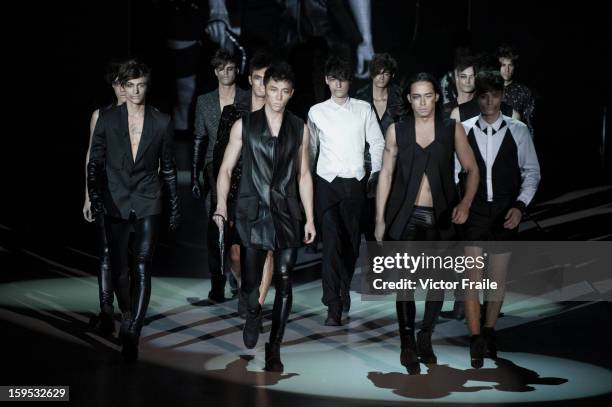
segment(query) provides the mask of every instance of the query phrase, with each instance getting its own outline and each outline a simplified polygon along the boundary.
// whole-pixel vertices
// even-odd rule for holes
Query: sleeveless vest
[[[278,137],[273,137],[270,131],[264,108],[243,116],[242,149],[242,172],[236,205],[236,228],[243,246],[271,250],[301,246],[303,218],[298,192],[297,170],[299,149],[302,141],[304,124],[301,119],[285,110]]]
[[[451,221],[452,210],[459,201],[456,187],[454,181],[454,148],[455,121],[451,119],[443,119],[438,115],[435,120],[435,133],[434,140],[425,149],[417,144],[414,118],[410,117],[395,124],[396,138],[398,149],[394,179],[386,210],[385,220],[388,235],[395,240],[400,239],[411,216],[423,175],[427,175],[431,190],[436,223],[443,241],[454,238],[454,227]]]

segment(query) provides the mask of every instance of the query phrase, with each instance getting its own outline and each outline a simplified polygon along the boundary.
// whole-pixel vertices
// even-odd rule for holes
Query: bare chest
[[[131,148],[132,156],[133,160],[135,160],[140,142],[142,134],[143,125],[144,117],[138,117],[128,116],[128,121],[129,133]]]

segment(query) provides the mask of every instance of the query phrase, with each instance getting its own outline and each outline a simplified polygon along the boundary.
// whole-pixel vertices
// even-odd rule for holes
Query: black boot
[[[221,303],[225,301],[224,295],[226,279],[225,275],[211,276],[211,290],[209,291],[208,298],[210,302],[215,303]]]
[[[492,359],[497,359],[496,333],[493,327],[483,327],[482,330],[482,334],[485,344],[484,356],[488,357]]]
[[[123,337],[122,355],[124,359],[124,361],[130,363],[135,362],[138,358],[138,346],[139,342],[140,330],[132,325],[125,333]]]
[[[120,343],[124,343],[123,342],[126,336],[130,326],[132,323],[131,313],[129,312],[124,312],[122,314],[119,333],[118,338]]]
[[[421,362],[425,364],[437,364],[437,358],[433,351],[431,341],[432,331],[426,331],[420,330],[417,335],[417,353],[419,357]]]
[[[482,335],[476,334],[478,335],[472,335],[470,341],[470,350],[471,366],[476,369],[482,368],[483,364],[485,344],[485,340]]]
[[[262,316],[262,307],[258,304],[256,309],[247,311],[247,315],[246,320],[243,331],[243,340],[245,345],[249,350],[255,347],[257,343],[261,328]]]
[[[110,307],[106,307],[97,315],[91,316],[89,323],[93,330],[97,331],[101,335],[106,337],[110,337],[114,334],[115,328],[113,317],[113,310],[112,306]]]
[[[246,297],[241,293],[243,292],[239,292],[238,297],[238,313],[240,317],[240,318],[245,319],[247,318],[247,301]]]
[[[408,373],[411,374],[420,374],[420,366],[418,356],[416,350],[416,344],[413,332],[408,333],[400,333],[401,347],[400,363],[406,368]]]
[[[265,343],[265,365],[264,370],[271,372],[278,372],[282,373],[284,369],[280,356],[280,343]]]

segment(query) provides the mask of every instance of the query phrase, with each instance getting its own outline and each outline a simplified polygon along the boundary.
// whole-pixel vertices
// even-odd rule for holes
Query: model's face
[[[342,80],[329,76],[325,78],[326,83],[328,86],[333,97],[340,98],[346,98],[348,95],[350,86],[350,82],[346,80]]]
[[[394,77],[393,76],[389,71],[381,70],[378,74],[374,76],[373,81],[374,86],[378,87],[379,88],[386,88],[389,84],[390,80]]]
[[[250,74],[248,79],[250,84],[252,88],[252,92],[254,93],[256,97],[260,98],[264,98],[266,95],[266,91],[264,83],[264,76],[267,68],[263,68],[261,69],[255,70]]]
[[[435,91],[434,87],[429,81],[420,81],[412,84],[408,97],[408,101],[411,105],[416,117],[426,118],[427,117],[432,117],[435,113],[435,105],[438,100],[439,96]]]
[[[217,78],[220,85],[228,86],[234,84],[236,79],[236,67],[235,63],[231,62],[221,67],[215,68],[214,73]]]
[[[456,71],[455,75],[455,79],[457,84],[458,89],[462,92],[467,93],[473,93],[475,86],[475,72],[473,67],[469,67],[459,72]]]
[[[491,91],[483,94],[478,97],[478,101],[482,115],[489,117],[497,117],[500,111],[503,95],[503,91]]]
[[[126,97],[131,103],[138,104],[143,104],[145,97],[148,85],[148,81],[146,77],[140,77],[140,78],[128,80],[123,87],[126,93]]]
[[[117,101],[117,105],[120,105],[126,102],[126,90],[122,87],[118,81],[114,81],[112,84],[112,87]]]
[[[282,112],[289,101],[293,94],[293,87],[292,83],[285,81],[277,81],[271,78],[265,87],[266,104],[274,111],[277,112]]]
[[[505,81],[511,81],[514,73],[515,67],[513,61],[509,58],[505,58],[501,57],[503,58],[499,58],[500,66],[500,73],[502,77]]]

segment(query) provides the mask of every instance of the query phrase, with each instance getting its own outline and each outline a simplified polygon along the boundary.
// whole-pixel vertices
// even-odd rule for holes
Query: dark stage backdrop
[[[4,78],[8,89],[15,85],[18,102],[9,120],[15,127],[3,137],[2,166],[3,187],[0,222],[25,232],[29,236],[64,238],[70,233],[81,230],[84,180],[84,158],[87,146],[89,118],[93,110],[110,100],[111,94],[103,79],[105,62],[114,57],[138,56],[153,66],[154,76],[149,102],[168,112],[172,101],[169,61],[164,50],[165,16],[157,13],[154,1],[106,0],[47,2],[14,12],[18,26],[6,39],[12,42],[10,60],[17,73]],[[589,1],[574,3],[516,0],[512,2],[467,1],[421,1],[417,20],[415,0],[373,0],[373,36],[376,51],[388,51],[399,60],[401,77],[425,70],[440,76],[451,68],[454,47],[469,44],[476,50],[491,51],[501,42],[512,42],[520,48],[522,56],[517,76],[537,93],[536,143],[541,161],[543,178],[538,200],[577,188],[610,182],[610,155],[607,168],[603,168],[600,161],[602,110],[610,105],[610,65],[609,18],[603,2]],[[197,84],[202,93],[212,86],[209,71]],[[417,21],[416,41],[412,42]],[[208,69],[204,58],[202,68]]]

